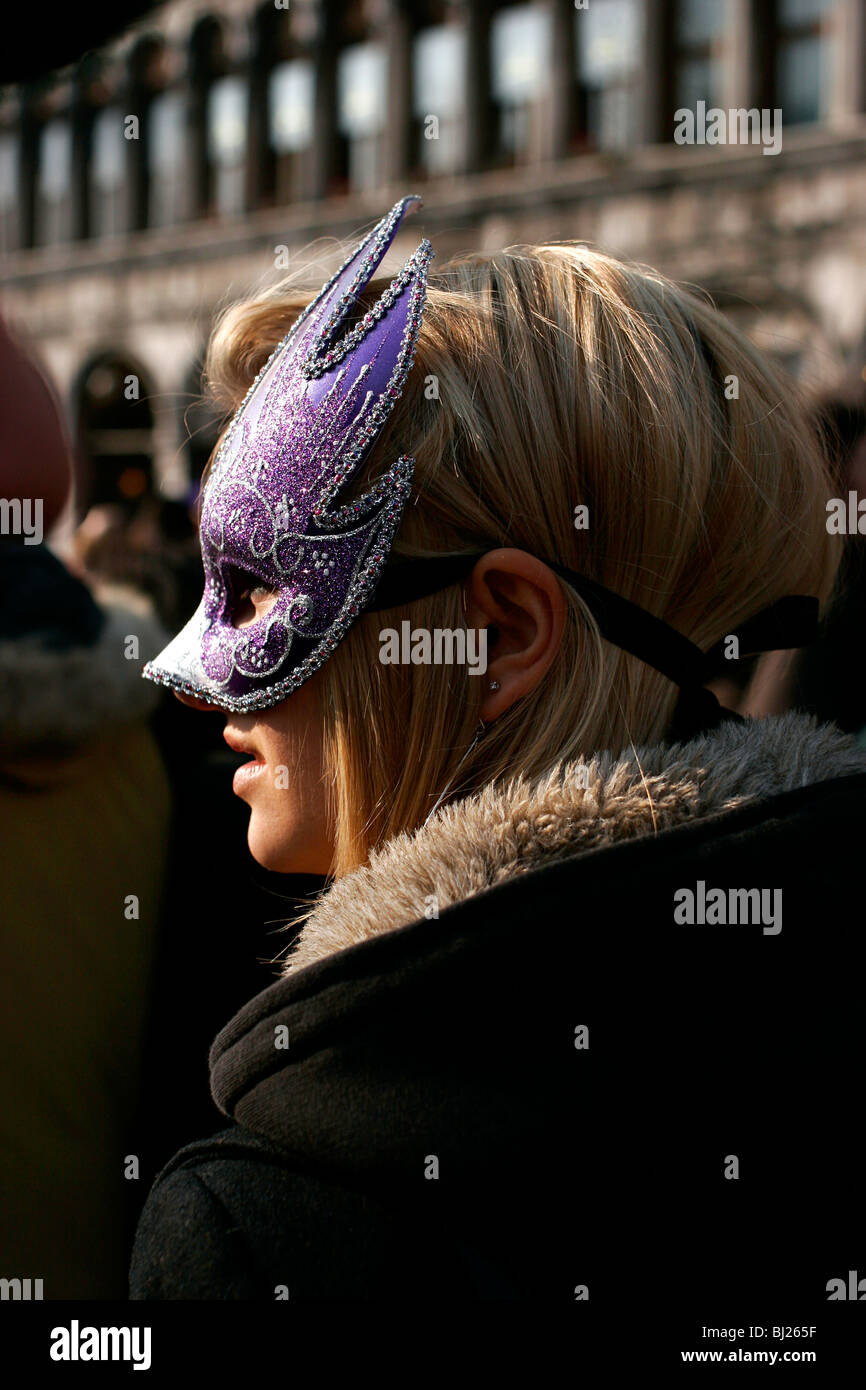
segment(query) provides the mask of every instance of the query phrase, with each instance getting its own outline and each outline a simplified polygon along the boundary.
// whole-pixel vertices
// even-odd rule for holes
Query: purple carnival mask
[[[336,495],[349,483],[379,435],[411,369],[423,310],[431,245],[424,239],[373,308],[339,340],[340,326],[386,254],[407,210],[421,200],[410,196],[396,205],[308,306],[260,372],[230,424],[205,489],[200,529],[206,588],[197,612],[160,655],[144,667],[143,676],[231,711],[261,710],[286,698],[322,665],[372,598],[410,492],[414,460],[403,455],[357,501],[335,506]],[[276,602],[262,618],[241,629],[232,625],[241,591],[256,581],[276,591]]]

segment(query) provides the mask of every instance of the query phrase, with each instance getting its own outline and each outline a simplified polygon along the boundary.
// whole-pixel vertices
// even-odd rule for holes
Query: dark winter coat
[[[179,1152],[154,1183],[139,1225],[131,1269],[132,1299],[527,1298],[645,1304],[692,1292],[709,1307],[730,1292],[793,1297],[801,1311],[826,1300],[826,1282],[854,1268],[863,1251],[861,1096],[863,962],[859,875],[863,863],[866,754],[849,738],[800,715],[720,726],[693,742],[571,764],[535,784],[520,782],[443,807],[416,835],[398,837],[324,894],[306,925],[287,974],[244,1007],[216,1039],[211,1052],[211,1090],[230,1127]],[[696,914],[735,913],[739,924],[688,922],[689,893]]]
[[[137,1214],[133,1184],[117,1179],[136,1132],[134,1108],[150,1001],[171,806],[166,772],[147,720],[158,700],[127,655],[130,634],[138,637],[142,657],[160,649],[166,635],[150,615],[118,603],[103,607],[46,547],[0,539],[0,1032],[0,1278],[39,1278],[45,1300],[121,1298],[125,1294],[129,1243]],[[135,894],[135,917],[129,915],[130,894]]]

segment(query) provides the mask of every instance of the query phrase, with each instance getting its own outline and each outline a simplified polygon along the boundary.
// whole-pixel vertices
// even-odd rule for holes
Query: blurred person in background
[[[72,481],[69,452],[56,401],[42,373],[0,321],[0,495],[9,503],[42,502],[42,536],[33,544],[10,528],[0,538],[0,914],[3,941],[0,977],[0,1264],[3,1277],[41,1279],[45,1299],[112,1298],[124,1294],[128,1224],[135,1218],[136,1183],[129,1167],[131,1127],[136,1105],[164,874],[171,798],[163,762],[148,721],[157,704],[140,678],[141,663],[163,641],[163,630],[146,609],[103,605],[44,543],[68,501]]]
[[[195,524],[183,501],[147,496],[132,506],[108,503],[97,504],[89,509],[77,528],[72,541],[71,559],[81,574],[105,593],[115,593],[119,598],[135,592],[147,598],[161,623],[170,629],[187,619],[197,603],[201,568]]]

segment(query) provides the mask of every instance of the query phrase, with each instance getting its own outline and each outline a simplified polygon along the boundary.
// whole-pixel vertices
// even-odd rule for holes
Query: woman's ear
[[[486,683],[479,713],[482,720],[488,722],[502,714],[519,699],[535,689],[552,664],[560,646],[565,625],[566,601],[562,586],[553,571],[538,558],[518,549],[501,549],[487,552],[475,565],[466,583],[465,606],[467,626],[486,630],[486,669],[480,677]]]

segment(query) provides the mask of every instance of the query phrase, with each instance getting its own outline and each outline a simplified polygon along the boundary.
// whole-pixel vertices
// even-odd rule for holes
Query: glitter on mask
[[[335,502],[375,443],[412,367],[423,310],[431,246],[424,239],[374,306],[339,342],[336,337],[358,294],[379,267],[407,210],[420,200],[412,196],[397,203],[310,304],[262,368],[237,411],[218,452],[205,492],[200,531],[205,581],[202,603],[188,624],[143,671],[145,677],[232,711],[264,709],[286,698],[322,665],[373,595],[411,490],[414,459],[402,455],[361,497],[340,506]],[[268,614],[241,629],[232,625],[240,586],[252,577],[277,592]]]

